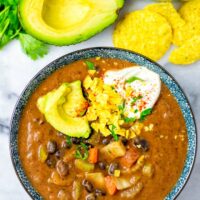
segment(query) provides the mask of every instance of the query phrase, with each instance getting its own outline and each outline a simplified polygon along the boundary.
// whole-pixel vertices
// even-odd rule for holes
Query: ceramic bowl
[[[161,66],[145,57],[136,53],[129,51],[121,49],[105,47],[99,47],[93,48],[85,49],[73,52],[63,56],[57,59],[49,64],[40,71],[28,84],[22,93],[16,105],[11,122],[10,131],[10,153],[13,165],[15,169],[16,173],[18,177],[25,189],[28,193],[33,199],[43,199],[40,195],[33,187],[24,172],[20,159],[18,152],[18,131],[20,118],[23,110],[30,96],[35,89],[45,79],[51,74],[58,69],[65,65],[81,59],[86,59],[94,57],[117,58],[138,64],[144,66],[160,75],[162,81],[164,82],[176,99],[182,111],[185,121],[187,129],[188,137],[188,144],[187,155],[184,167],[182,172],[176,184],[165,198],[165,200],[172,200],[176,198],[183,188],[188,180],[193,167],[196,154],[197,144],[197,136],[195,122],[191,107],[184,93],[178,84],[172,76],[165,70]]]

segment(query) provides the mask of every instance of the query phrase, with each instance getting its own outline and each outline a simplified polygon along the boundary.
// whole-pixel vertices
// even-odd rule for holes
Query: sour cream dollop
[[[161,83],[159,75],[143,66],[135,66],[119,70],[111,70],[107,71],[104,75],[104,83],[110,85],[112,85],[117,92],[124,98],[124,113],[126,117],[139,119],[141,117],[141,113],[147,109],[152,109],[157,100],[160,94],[161,87]]]

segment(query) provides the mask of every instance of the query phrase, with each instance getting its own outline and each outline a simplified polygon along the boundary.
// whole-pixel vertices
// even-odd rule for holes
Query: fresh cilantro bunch
[[[21,44],[23,51],[30,57],[34,60],[35,60],[40,57],[42,57],[48,53],[48,46],[42,42],[36,39],[30,35],[24,32],[24,31],[20,23],[18,16],[18,1],[20,0],[0,0],[0,49],[1,49],[12,40],[16,38],[18,38]]]

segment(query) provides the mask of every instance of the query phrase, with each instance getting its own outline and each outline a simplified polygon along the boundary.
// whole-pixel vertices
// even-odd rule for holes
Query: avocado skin
[[[50,35],[49,35],[44,32],[42,32],[40,28],[35,27],[34,23],[30,20],[26,20],[29,18],[26,16],[30,14],[25,12],[27,4],[29,4],[34,0],[20,0],[19,3],[19,14],[18,12],[20,22],[25,31],[37,39],[46,43],[58,46],[73,45],[87,40],[95,35],[99,33],[109,26],[114,23],[118,16],[117,11],[121,8],[122,8],[124,4],[124,0],[115,0],[117,7],[117,8],[110,18],[105,20],[102,20],[101,24],[97,23],[94,24],[94,26],[87,30],[83,32],[77,32],[77,33],[70,36],[64,36],[61,34],[57,37],[51,36],[54,34]],[[82,28],[80,27],[79,31]]]
[[[69,101],[73,109],[73,105],[80,107],[86,102],[82,94],[82,90],[81,86],[80,81],[76,81],[71,83],[63,83],[59,88],[54,90],[39,98],[37,102],[37,106],[39,110],[43,113],[48,123],[52,125],[54,128],[62,133],[72,137],[78,137],[88,138],[90,134],[91,130],[88,122],[86,118],[84,117],[74,117],[69,115],[64,108],[65,108],[64,104],[68,104],[68,96],[71,96],[74,101],[72,105]],[[80,90],[78,96],[76,90]]]

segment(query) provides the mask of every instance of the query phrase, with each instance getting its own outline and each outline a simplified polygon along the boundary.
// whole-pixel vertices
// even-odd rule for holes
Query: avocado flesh
[[[19,4],[19,12],[22,25],[27,32],[40,40],[51,44],[58,45],[65,45],[74,44],[85,40],[91,37],[105,28],[111,24],[116,20],[117,16],[117,10],[123,6],[124,0],[102,0],[100,1],[92,0],[40,0],[21,0]]]
[[[73,92],[69,93],[69,95],[67,97],[67,102],[63,104],[63,107],[67,115],[74,117],[82,116],[85,112],[87,108],[88,103],[87,102],[83,95],[81,87],[81,81],[78,80],[71,83],[70,82],[70,86]]]
[[[80,99],[79,97],[81,96],[77,96],[77,91],[74,90],[74,84],[76,89],[76,90],[80,90],[79,94],[82,93],[81,85],[79,81],[75,82],[71,84],[67,83],[63,83],[58,89],[54,90],[39,98],[37,102],[38,109],[43,113],[47,121],[57,130],[69,136],[74,137],[79,137],[88,138],[91,130],[90,129],[88,122],[85,117],[73,117],[68,114],[67,115],[68,111],[65,110],[65,104],[67,109],[71,105],[72,109],[74,104],[75,105],[79,107],[83,106],[82,101],[86,101],[83,96],[83,94]],[[72,102],[68,102],[68,96],[74,97],[73,98],[74,100],[73,104],[70,103]],[[74,96],[75,96],[77,97],[75,99]]]

